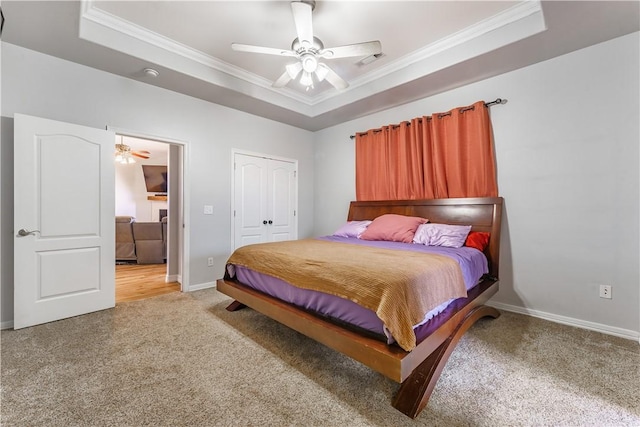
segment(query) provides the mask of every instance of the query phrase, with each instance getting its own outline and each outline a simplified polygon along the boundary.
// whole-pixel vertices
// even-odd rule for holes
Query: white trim
[[[273,89],[271,81],[222,61],[156,33],[143,28],[97,8],[94,0],[81,1],[79,34],[80,38],[153,63],[234,91],[251,95],[256,98],[295,111],[305,111],[310,114],[310,104],[305,95],[290,88]]]
[[[535,14],[541,14],[542,10],[540,1],[527,1],[516,5],[484,20],[472,25],[410,53],[388,64],[363,75],[359,78],[350,81],[350,88],[355,88],[370,83],[393,73],[401,71],[414,64],[427,61],[433,62],[433,58],[437,55],[473,41],[493,31],[498,31],[509,25],[525,19]],[[333,97],[334,93],[322,93],[313,98],[312,104],[316,104],[323,100]]]
[[[81,17],[88,20],[134,39],[143,41],[155,47],[185,58],[190,61],[201,64],[213,69],[239,78],[269,90],[276,91],[272,86],[272,81],[253,73],[192,48],[158,33],[154,32],[95,7],[94,0],[83,2]],[[288,95],[302,102],[307,102],[305,96],[293,90],[288,90]]]
[[[163,143],[174,144],[182,146],[182,218],[182,240],[183,244],[180,276],[181,291],[185,292],[189,291],[189,266],[190,232],[190,228],[188,220],[190,217],[190,190],[189,167],[190,163],[189,158],[190,152],[188,142],[167,137],[111,126],[106,126],[106,129],[121,135],[156,141]]]
[[[637,341],[640,343],[640,332],[610,326],[602,324],[573,318],[518,306],[491,301],[486,304],[497,309],[526,315],[561,324],[589,330],[626,339]]]
[[[191,292],[205,289],[216,288],[216,282],[214,281],[212,282],[207,282],[190,286],[187,292]]]
[[[535,0],[523,2],[411,53],[385,66],[351,80],[348,88],[344,90],[331,89],[316,95],[310,96],[289,88],[273,88],[270,80],[228,63],[99,9],[94,0],[86,0],[81,3],[79,37],[83,39],[205,81],[212,84],[244,94],[309,117],[315,117],[326,113],[338,107],[369,97],[373,89],[377,93],[409,82],[426,74],[430,74],[531,36],[546,29],[540,0]],[[383,82],[377,80],[385,78]]]
[[[239,154],[244,155],[261,158],[276,160],[293,163],[297,164],[296,165],[296,171],[298,164],[298,160],[296,159],[285,157],[268,154],[257,152],[239,149],[231,148],[232,156],[232,161],[235,160],[235,154]],[[233,168],[233,163],[232,166]]]
[[[2,330],[13,329],[14,323],[12,319],[11,321],[7,321],[3,322],[0,323],[0,330]]]
[[[177,274],[173,275],[166,275],[165,278],[165,283],[177,282],[181,282],[181,278],[180,280],[181,275]]]

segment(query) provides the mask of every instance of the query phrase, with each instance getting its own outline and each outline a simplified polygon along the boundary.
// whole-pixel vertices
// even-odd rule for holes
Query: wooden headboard
[[[499,270],[499,257],[501,218],[503,200],[500,196],[493,198],[462,198],[415,200],[371,201],[351,201],[347,220],[371,220],[385,213],[390,213],[427,218],[431,222],[458,225],[471,225],[473,231],[491,232],[490,241],[485,253],[489,262],[489,273],[497,279]]]

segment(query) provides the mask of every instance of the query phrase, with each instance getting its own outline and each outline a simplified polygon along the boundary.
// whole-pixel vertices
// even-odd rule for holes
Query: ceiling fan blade
[[[141,154],[138,152],[131,152],[130,154],[133,156],[144,159],[149,159],[150,157],[146,155]]]
[[[272,85],[272,86],[276,88],[280,88],[285,86],[289,83],[288,82],[292,80],[290,76],[286,70]]]
[[[283,56],[296,56],[295,52],[290,51],[290,50],[256,46],[237,43],[232,43],[231,46],[233,50],[241,52],[259,53],[264,54]]]
[[[355,44],[323,49],[319,54],[320,57],[327,59],[351,57],[367,56],[381,53],[382,50],[380,41],[369,41]]]
[[[295,62],[297,63],[288,64],[286,67],[286,71],[289,75],[292,80],[296,78],[303,68],[303,66],[301,62]]]
[[[350,85],[329,67],[325,64],[321,63],[317,67],[326,71],[326,75],[323,71],[325,81],[326,80],[337,89],[345,89]]]
[[[302,47],[313,47],[312,6],[311,4],[300,1],[292,1],[291,5],[298,38],[298,40]]]
[[[289,64],[286,67],[285,72],[271,85],[277,88],[284,87],[290,81],[295,79],[299,74],[303,70],[302,65],[300,62]]]

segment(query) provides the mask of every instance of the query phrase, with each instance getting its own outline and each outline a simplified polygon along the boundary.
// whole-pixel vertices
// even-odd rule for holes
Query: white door
[[[14,126],[14,329],[21,328],[109,308],[115,306],[115,276],[114,253],[115,237],[114,214],[114,132],[16,114]]]
[[[292,161],[281,160],[236,153],[234,159],[234,248],[250,244],[273,241],[292,240],[297,238],[296,212],[297,206],[296,163]]]
[[[257,157],[240,154],[236,154],[234,164],[234,249],[243,246],[251,244],[265,242],[267,238],[267,158]]]
[[[297,238],[295,222],[296,206],[296,178],[297,172],[294,163],[290,162],[271,159],[268,164],[268,189],[269,195],[267,199],[268,206],[267,210],[268,214],[268,220],[267,228],[268,232],[267,241],[278,241],[293,240]]]

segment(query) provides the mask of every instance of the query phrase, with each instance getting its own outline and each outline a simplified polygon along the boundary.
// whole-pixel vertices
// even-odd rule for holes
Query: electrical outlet
[[[211,205],[204,205],[204,209],[203,211],[205,215],[213,215],[213,206]]]
[[[213,257],[209,257],[207,260],[207,263],[208,267],[212,267],[214,263],[214,259]]]
[[[612,286],[610,285],[600,285],[600,289],[599,294],[600,298],[611,299],[612,297]]]

